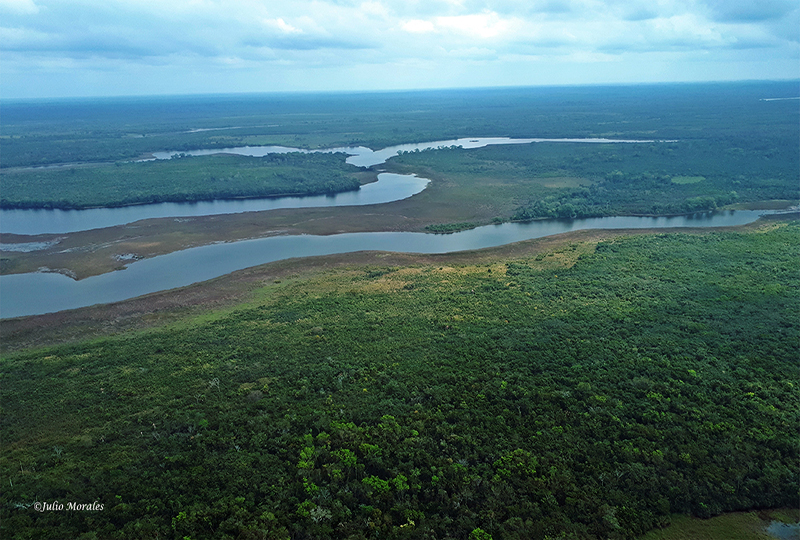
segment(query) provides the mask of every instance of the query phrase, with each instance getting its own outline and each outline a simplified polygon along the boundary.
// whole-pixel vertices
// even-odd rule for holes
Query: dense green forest
[[[554,251],[478,265],[424,265],[405,267],[355,267],[265,284],[258,300],[228,313],[169,328],[3,355],[2,362],[2,499],[2,538],[469,538],[474,539],[629,538],[667,523],[672,512],[709,516],[725,511],[796,504],[798,489],[798,341],[800,337],[799,222],[771,222],[754,231],[643,235],[569,245]],[[102,503],[100,511],[35,512],[35,502]]]
[[[74,99],[58,101],[26,100],[0,100],[0,138],[3,148],[2,168],[62,163],[130,160],[155,151],[183,151],[204,148],[276,144],[305,148],[359,145],[377,149],[397,144],[481,136],[538,137],[597,137],[651,139],[716,139],[734,142],[728,146],[744,148],[789,135],[797,140],[799,109],[794,101],[760,101],[765,98],[798,96],[799,81],[760,81],[740,83],[668,84],[621,86],[501,88],[341,94],[331,93],[153,97],[145,98]]]
[[[0,101],[3,191],[0,204],[4,208],[115,206],[163,201],[186,201],[293,194],[320,194],[352,189],[358,185],[341,159],[304,155],[281,159],[289,162],[227,157],[203,157],[189,163],[131,163],[151,152],[275,144],[306,148],[364,145],[376,150],[393,144],[491,136],[567,138],[597,137],[668,141],[649,145],[564,145],[542,144],[412,154],[393,159],[388,164],[418,173],[420,164],[443,176],[454,174],[508,180],[517,207],[508,215],[497,216],[500,220],[548,217],[582,217],[632,213],[665,214],[709,210],[735,202],[800,198],[800,148],[800,111],[794,101],[762,101],[766,97],[797,96],[797,81],[747,83],[457,90],[363,94],[256,95],[54,101]],[[63,168],[26,170],[22,168],[67,163],[82,165]]]
[[[359,168],[345,163],[346,154],[312,153],[274,154],[259,158],[229,155],[218,155],[194,157],[178,156],[168,160],[140,162],[119,162],[114,166],[91,166],[60,168],[45,168],[4,171],[2,175],[3,189],[0,198],[0,208],[58,208],[67,209],[105,206],[110,207],[163,202],[189,202],[206,200],[298,195],[330,194],[359,188],[360,182],[354,175],[359,172]]]
[[[434,151],[407,152],[389,161],[390,165],[405,171],[422,170],[434,173],[444,179],[486,178],[507,185],[504,195],[520,204],[509,218],[514,219],[589,217],[626,214],[676,214],[710,210],[733,203],[774,199],[793,200],[800,198],[800,152],[794,138],[764,140],[759,147],[729,147],[727,142],[694,140],[645,144],[602,144],[536,143],[529,145],[505,145],[466,150],[459,148],[438,149]],[[487,193],[486,197],[495,197],[495,193]]]

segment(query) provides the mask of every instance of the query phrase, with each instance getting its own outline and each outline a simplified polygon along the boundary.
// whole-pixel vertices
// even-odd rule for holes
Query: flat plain
[[[797,216],[787,213],[728,230],[582,231],[483,250],[437,255],[371,252],[279,261],[206,282],[113,304],[1,321],[2,419],[2,536],[12,538],[628,538],[681,538],[695,529],[686,515],[708,518],[726,513],[708,538],[757,523],[750,514],[726,514],[792,506],[796,502],[799,420],[796,346],[800,338],[799,235]],[[120,270],[119,254],[152,257],[194,245],[273,235],[399,230],[444,232],[505,221],[633,214],[658,215],[738,207],[784,207],[798,203],[800,124],[796,102],[760,100],[797,92],[797,83],[487,90],[360,95],[248,96],[91,103],[2,103],[3,206],[53,206],[95,195],[103,206],[125,205],[129,191],[159,200],[178,189],[187,200],[221,197],[242,166],[257,176],[238,175],[245,191],[265,177],[279,180],[265,194],[295,193],[297,181],[325,193],[327,170],[362,185],[381,170],[420,174],[432,182],[410,199],[366,207],[317,208],[138,222],[134,234],[124,226],[55,235],[2,235],[3,244],[58,241],[45,250],[2,253],[2,273],[28,272],[44,266],[84,276]],[[375,149],[401,143],[481,136],[648,139],[644,145],[544,143],[404,153],[375,168],[355,172],[339,154],[292,154],[288,161],[220,156],[131,163],[153,152],[263,144],[314,148],[365,145]],[[102,503],[97,512],[37,512],[37,502]],[[37,178],[39,192],[26,191],[26,178]],[[55,192],[69,177],[78,188]],[[6,182],[13,183],[17,199],[6,198]]]

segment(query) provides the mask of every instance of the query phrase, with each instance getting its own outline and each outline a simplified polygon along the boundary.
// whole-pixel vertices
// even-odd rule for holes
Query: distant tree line
[[[345,163],[346,154],[318,154],[289,153],[266,156],[262,158],[224,155],[179,158],[159,161],[118,163],[114,166],[102,165],[60,168],[6,171],[2,173],[3,189],[0,195],[0,208],[51,208],[72,209],[94,207],[113,207],[162,202],[193,202],[206,200],[330,194],[358,189],[361,182],[353,175],[358,171],[356,167]]]

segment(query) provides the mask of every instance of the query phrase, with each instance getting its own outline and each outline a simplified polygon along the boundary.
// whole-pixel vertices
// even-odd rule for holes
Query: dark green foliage
[[[794,100],[765,102],[761,98],[798,96],[797,81],[712,84],[652,85],[613,87],[521,88],[386,93],[353,95],[333,94],[190,97],[52,102],[2,101],[2,168],[93,162],[97,168],[3,172],[2,207],[73,207],[134,204],[143,202],[337,192],[356,185],[342,164],[327,165],[308,156],[305,170],[312,176],[290,167],[282,180],[272,172],[244,171],[246,160],[230,162],[206,159],[201,166],[184,172],[188,164],[113,164],[159,151],[183,151],[253,145],[280,145],[309,148],[364,145],[377,150],[391,145],[471,137],[599,138],[674,141],[648,145],[566,145],[538,144],[531,147],[496,147],[464,153],[450,152],[443,161],[432,156],[438,152],[405,154],[398,162],[430,164],[433,171],[507,178],[515,187],[487,197],[512,198],[517,209],[501,218],[572,217],[630,213],[679,213],[710,209],[730,202],[798,198],[800,159],[800,112]],[[586,189],[573,182],[561,187],[558,177],[574,175]],[[706,181],[684,184],[671,179],[704,176]],[[533,180],[556,178],[553,186]],[[20,185],[30,186],[31,192],[15,190]],[[262,186],[264,175],[270,178],[270,187]]]
[[[451,233],[474,228],[478,225],[470,222],[460,222],[462,223],[438,224],[430,225],[425,227],[426,230],[436,233]]]
[[[0,204],[2,208],[81,208],[103,206],[123,206],[136,204],[166,202],[191,202],[204,200],[328,194],[356,189],[361,185],[353,175],[358,169],[345,163],[346,154],[312,154],[291,153],[269,155],[263,158],[223,155],[176,158],[160,161],[119,163],[115,166],[89,166],[77,168],[60,168],[4,171],[2,176],[3,188]]]
[[[796,142],[798,110],[795,101],[760,102],[763,97],[797,97],[798,81],[760,81],[743,83],[638,85],[634,86],[548,87],[385,92],[370,94],[271,94],[236,96],[183,96],[150,98],[74,99],[59,101],[1,101],[3,168],[77,162],[102,162],[133,159],[154,151],[182,151],[261,144],[277,144],[305,148],[364,145],[376,149],[398,144],[477,136],[541,137],[597,137],[651,139],[726,139],[732,152],[761,147],[764,159],[774,155],[774,142],[787,134],[775,131],[777,126],[789,126]]]
[[[446,177],[470,175],[504,181],[509,187],[508,196],[523,202],[510,218],[517,220],[541,218],[577,218],[627,214],[679,214],[710,210],[733,203],[777,199],[800,199],[800,151],[797,147],[798,136],[787,129],[783,138],[773,137],[771,142],[776,148],[765,158],[760,141],[738,141],[737,145],[749,145],[747,151],[730,152],[730,141],[712,140],[684,140],[672,143],[634,144],[588,144],[536,143],[529,145],[492,146],[479,149],[442,149],[435,151],[407,153],[392,160],[413,170],[428,168]],[[681,183],[673,180],[702,174],[703,182]]]
[[[798,357],[800,286],[798,275],[798,222],[748,234],[654,235],[605,241],[570,267],[547,266],[550,256],[506,261],[506,272],[473,266],[451,270],[380,268],[276,285],[265,303],[181,330],[166,330],[18,354],[2,359],[3,451],[2,538],[76,538],[92,532],[101,538],[259,538],[546,538],[629,538],[666,522],[671,511],[707,516],[725,511],[795,504],[798,486]],[[104,503],[102,513],[34,512],[32,502],[53,500]]]

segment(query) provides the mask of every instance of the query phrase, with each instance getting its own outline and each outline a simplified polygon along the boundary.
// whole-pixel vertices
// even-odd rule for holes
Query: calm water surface
[[[800,523],[787,524],[776,521],[772,521],[766,531],[771,537],[781,540],[800,540]]]
[[[369,250],[380,250],[419,253],[442,253],[490,247],[581,229],[696,227],[713,227],[739,225],[755,221],[763,211],[728,211],[677,217],[616,217],[573,220],[551,220],[486,226],[458,233],[443,235],[403,232],[356,233],[324,236],[284,236],[202,246],[132,263],[124,270],[76,281],[60,274],[34,273],[3,276],[0,282],[0,316],[6,318],[45,313],[122,300],[149,293],[178,287],[224,275],[237,270],[282,259]]]
[[[423,190],[430,181],[415,176],[384,173],[378,176],[378,182],[362,186],[359,190],[328,196],[284,197],[259,199],[221,200],[191,203],[162,203],[113,208],[103,208],[80,210],[0,210],[0,232],[31,235],[49,233],[59,234],[127,224],[144,219],[172,217],[176,218],[261,211],[285,208],[344,206],[379,204],[405,199]],[[185,152],[154,152],[155,159],[168,159],[180,153],[196,156],[226,153],[246,156],[261,157],[271,154],[295,152],[342,152],[348,154],[347,162],[363,168],[381,164],[400,153],[455,146],[469,149],[501,144],[528,144],[542,142],[575,143],[646,143],[657,142],[649,140],[566,139],[464,138],[393,146],[375,151],[365,147],[341,147],[312,151],[280,146],[252,146],[218,149],[197,150]]]
[[[113,208],[100,208],[81,210],[0,210],[0,232],[31,235],[49,233],[59,234],[127,224],[145,219],[170,217],[179,219],[188,217],[261,211],[288,208],[368,205],[402,200],[422,191],[430,180],[412,175],[402,175],[391,173],[380,173],[376,182],[361,186],[358,190],[344,192],[332,195],[208,201],[192,203],[162,203]]]
[[[677,217],[617,217],[574,220],[552,220],[487,226],[448,235],[400,232],[360,233],[323,236],[284,236],[203,246],[131,263],[124,270],[76,281],[56,273],[34,273],[3,276],[0,282],[0,317],[6,318],[51,312],[117,301],[210,279],[241,269],[282,259],[372,250],[424,253],[443,253],[489,247],[582,229],[690,227],[714,227],[738,225],[755,221],[762,211],[732,211]],[[377,204],[403,199],[423,190],[429,181],[415,176],[381,173],[378,182],[362,186],[360,190],[330,196],[296,197],[191,203],[171,203],[74,211],[50,210],[13,210],[0,212],[0,230],[22,234],[61,233],[124,224],[155,217],[175,218],[287,208]],[[400,153],[452,146],[476,148],[497,144],[529,144],[541,142],[576,143],[644,143],[657,142],[648,140],[475,138],[400,145],[376,151],[363,147],[334,148],[321,151],[348,153],[348,163],[362,167],[377,165]],[[186,152],[192,155],[227,153],[260,157],[272,153],[308,151],[285,147],[244,147]],[[154,153],[155,159],[168,159],[178,152]],[[25,250],[39,249],[37,242],[22,245]]]
[[[482,137],[484,138],[464,138],[398,145],[375,151],[363,146],[355,147],[341,147],[319,150],[307,150],[278,146],[250,146],[219,149],[203,149],[184,152],[175,151],[165,152],[156,152],[152,155],[157,159],[168,159],[181,153],[193,156],[198,156],[220,154],[233,154],[245,156],[260,157],[270,154],[295,152],[310,153],[319,152],[348,154],[347,163],[362,167],[368,167],[381,164],[390,158],[404,152],[410,152],[457,146],[467,149],[480,148],[491,145],[526,144],[546,142],[555,143],[647,143],[660,142],[653,140],[631,140],[596,138],[563,138],[557,139],[535,138]]]

